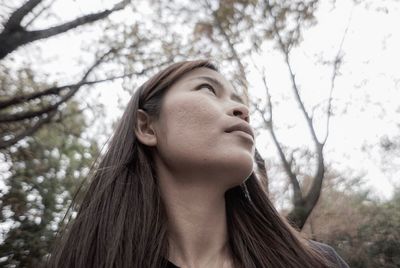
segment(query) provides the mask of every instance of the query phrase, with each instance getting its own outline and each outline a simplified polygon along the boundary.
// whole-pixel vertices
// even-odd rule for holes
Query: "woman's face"
[[[197,178],[198,183],[208,182],[219,183],[227,189],[240,184],[250,175],[253,169],[253,156],[255,147],[252,129],[248,123],[249,112],[247,106],[241,103],[239,98],[235,97],[232,85],[219,73],[211,69],[202,67],[188,72],[171,87],[167,91],[163,98],[159,120],[155,124],[156,135],[157,139],[156,152],[158,160],[160,160],[170,169],[173,174],[181,174],[188,178]],[[251,134],[245,133],[250,130]]]

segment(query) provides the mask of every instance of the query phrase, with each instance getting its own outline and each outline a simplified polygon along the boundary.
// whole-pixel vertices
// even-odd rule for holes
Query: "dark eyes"
[[[204,88],[209,89],[215,96],[216,94],[215,89],[209,84],[205,83],[200,85],[199,84],[198,89],[202,89]]]

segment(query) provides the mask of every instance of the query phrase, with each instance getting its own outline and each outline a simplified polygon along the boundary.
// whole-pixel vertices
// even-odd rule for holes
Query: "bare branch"
[[[322,186],[322,182],[325,170],[324,160],[323,153],[323,148],[326,143],[329,133],[329,122],[331,114],[331,109],[332,95],[335,84],[336,77],[342,61],[342,54],[341,56],[343,44],[348,31],[352,16],[353,10],[352,8],[347,25],[342,38],[335,58],[333,63],[333,70],[331,78],[331,85],[328,102],[327,115],[326,135],[321,144],[317,148],[318,161],[318,165],[317,174],[316,174],[306,198],[306,202],[305,206],[311,210],[314,205],[318,200],[320,194],[320,190]]]
[[[313,178],[312,184],[306,196],[305,201],[305,205],[309,212],[310,213],[317,202],[319,198],[321,190],[325,172],[325,166],[323,152],[323,146],[322,144],[318,146],[317,151],[317,169],[316,173]]]
[[[51,87],[47,89],[42,91],[24,95],[20,95],[12,98],[8,100],[0,101],[0,110],[15,105],[28,101],[46,96],[53,95],[58,95],[63,90],[72,88],[76,87],[80,87],[84,85],[92,85],[105,82],[133,76],[136,75],[143,75],[148,71],[152,69],[157,68],[169,63],[169,62],[164,62],[158,65],[155,65],[144,69],[138,72],[133,72],[116,76],[111,77],[97,80],[89,81],[81,81],[77,83],[60,86]]]
[[[322,142],[323,145],[325,145],[329,135],[329,129],[331,113],[331,108],[333,91],[335,86],[335,83],[338,72],[339,69],[343,59],[343,56],[341,55],[344,42],[347,35],[348,31],[351,21],[354,8],[354,5],[353,7],[349,17],[347,25],[342,38],[339,46],[338,51],[334,60],[333,69],[331,79],[331,84],[329,96],[328,101],[327,114],[326,129],[326,133],[324,138]]]
[[[212,13],[215,24],[222,35],[228,46],[232,54],[233,58],[239,67],[240,77],[239,81],[240,81],[243,90],[244,96],[244,100],[246,105],[249,105],[248,83],[247,81],[245,69],[235,48],[228,34],[227,34],[220,21],[218,15],[216,11],[212,10],[211,4],[206,0],[205,1],[205,3],[207,7]]]
[[[30,20],[26,23],[22,27],[26,29],[26,28],[34,22],[41,14],[52,6],[55,1],[56,0],[52,0],[49,4],[41,8],[41,10],[35,14],[34,15]],[[33,10],[32,13],[34,13]]]
[[[268,108],[269,118],[265,118],[265,108],[263,112],[257,106],[256,109],[260,113],[263,120],[265,124],[270,132],[272,139],[278,151],[279,156],[282,162],[284,169],[286,173],[289,178],[292,185],[294,194],[293,199],[295,204],[302,202],[302,193],[299,182],[295,173],[292,171],[291,166],[284,153],[282,147],[277,138],[275,132],[273,125],[273,111],[272,107],[271,96],[269,92],[269,88],[266,80],[265,71],[263,70],[262,72],[256,67],[259,72],[261,73],[267,101],[266,106],[266,110]]]
[[[41,39],[50,37],[67,31],[82,25],[91,23],[102,19],[106,17],[113,12],[118,10],[122,8],[120,7],[117,9],[113,8],[113,9],[106,10],[102,12],[87,15],[77,18],[76,19],[66,23],[56,26],[43,30],[32,31],[28,32],[31,36],[31,40],[27,41],[30,42],[35,41]]]
[[[24,102],[43,97],[44,96],[54,95],[58,95],[62,90],[74,87],[81,85],[92,84],[98,82],[96,81],[90,81],[92,82],[87,82],[79,83],[53,87],[47,89],[40,92],[36,92],[29,94],[23,95],[19,95],[12,98],[4,101],[0,101],[0,109],[4,109],[13,105],[16,105]]]
[[[19,47],[25,44],[56,35],[60,34],[77,27],[83,25],[97,21],[105,18],[112,13],[119,10],[123,9],[127,5],[128,1],[125,0],[115,5],[112,9],[101,12],[82,16],[76,19],[66,23],[46,29],[41,30],[29,31],[25,29],[20,25],[20,21],[18,21],[18,26],[14,26],[14,19],[11,23],[13,24],[11,28],[9,26],[8,30],[4,29],[2,33],[0,33],[0,59],[4,58],[7,55]],[[32,0],[27,3],[34,2],[41,2],[38,0]],[[24,8],[24,12],[21,11],[21,14],[27,11]],[[18,14],[17,18],[21,17]],[[11,17],[16,13],[14,13]]]
[[[106,56],[110,54],[110,53],[115,50],[111,49],[99,58],[95,62],[86,72],[83,76],[80,82],[70,88],[70,91],[57,102],[44,108],[40,110],[34,111],[27,111],[9,115],[0,115],[0,123],[20,121],[21,120],[32,118],[57,109],[59,105],[65,102],[71,98],[79,89],[88,76],[94,69],[96,67],[103,61]]]
[[[85,73],[82,78],[80,82],[70,89],[70,90],[61,100],[56,103],[45,108],[39,111],[27,112],[11,115],[15,117],[25,117],[20,120],[31,118],[37,116],[41,116],[41,118],[31,127],[14,136],[12,139],[4,141],[0,141],[0,149],[6,148],[16,143],[24,138],[33,134],[38,130],[45,124],[49,124],[56,113],[57,113],[58,109],[57,109],[60,104],[65,102],[75,94],[84,83],[83,83],[91,72],[99,65],[102,63],[106,56],[115,51],[112,49],[105,53],[100,57],[94,63]]]
[[[292,83],[292,87],[295,94],[296,99],[306,120],[309,129],[313,139],[317,147],[320,143],[316,134],[312,119],[306,110],[304,103],[300,96],[299,91],[295,77],[294,73],[293,73],[288,54],[285,54],[285,61],[289,71]]]
[[[317,166],[316,173],[314,174],[311,186],[307,194],[300,204],[294,204],[294,208],[289,215],[289,219],[293,220],[296,225],[301,229],[303,227],[306,220],[315,206],[319,198],[325,173],[325,167],[323,150],[329,131],[329,122],[331,111],[332,94],[335,80],[341,60],[340,57],[341,50],[344,38],[342,40],[339,51],[335,59],[334,64],[333,72],[331,80],[331,87],[328,102],[327,130],[325,138],[322,143],[319,141],[313,124],[312,118],[308,113],[300,96],[297,81],[290,62],[289,55],[290,53],[289,46],[284,43],[277,25],[277,20],[273,15],[270,8],[268,10],[273,20],[273,28],[276,35],[279,47],[284,56],[285,61],[290,75],[293,91],[297,102],[304,116],[316,148]],[[268,6],[270,1],[266,0]],[[347,29],[346,30],[344,36],[346,35]]]
[[[4,29],[2,34],[6,32],[10,32],[15,30],[21,27],[21,22],[25,16],[35,8],[42,0],[29,0],[19,8],[15,11],[12,14],[9,19],[4,25]]]
[[[15,144],[19,141],[23,139],[28,136],[30,136],[33,134],[44,125],[50,122],[52,118],[53,118],[57,111],[58,110],[54,110],[48,113],[47,113],[45,117],[43,117],[36,122],[32,127],[26,129],[20,133],[16,135],[12,139],[4,141],[0,140],[0,150],[6,148],[7,148]]]
[[[268,0],[265,1],[267,8],[268,6],[267,10],[273,20],[273,28],[275,33],[277,37],[279,46],[284,56],[286,65],[287,65],[290,76],[295,97],[305,118],[315,144],[317,147],[320,143],[317,137],[313,124],[312,120],[306,109],[302,100],[300,96],[298,86],[296,80],[295,75],[292,69],[289,57],[289,49],[284,43],[277,25],[277,21],[276,17],[272,14],[271,7]]]
[[[330,123],[331,111],[332,98],[334,86],[335,81],[337,72],[335,66],[333,72],[331,79],[331,86],[328,101],[327,114],[326,129],[326,133],[324,138],[322,141],[322,145],[325,145],[329,135],[329,127]],[[336,66],[336,62],[335,65]]]
[[[134,73],[129,73],[131,74],[128,74],[112,77],[99,80],[89,81],[78,82],[78,83],[52,87],[42,91],[24,95],[19,95],[12,98],[8,100],[2,101],[0,101],[0,109],[4,109],[10,106],[19,104],[28,101],[46,96],[52,95],[56,95],[60,94],[63,90],[75,87],[86,85],[91,85],[104,82],[106,81],[110,81],[121,78],[128,77],[134,75]]]
[[[302,202],[303,196],[302,198],[302,193],[299,182],[295,173],[292,171],[290,163],[288,162],[281,146],[277,138],[273,127],[270,127],[273,125],[271,121],[271,123],[269,129],[274,143],[278,151],[278,153],[283,164],[284,169],[289,178],[292,185],[294,194],[293,195],[294,204],[298,204]]]
[[[305,222],[318,200],[320,195],[325,169],[323,153],[323,145],[319,142],[313,123],[311,116],[309,115],[299,94],[299,88],[289,59],[290,47],[289,45],[285,45],[279,31],[277,24],[277,18],[272,13],[269,2],[268,0],[264,1],[268,7],[267,9],[273,21],[273,29],[276,35],[279,47],[284,56],[285,62],[287,66],[289,73],[295,98],[303,114],[315,145],[317,157],[317,169],[315,175],[313,176],[313,180],[311,188],[304,199],[297,199],[301,202],[294,202],[294,208],[289,214],[289,218],[295,225],[301,229],[304,225]]]

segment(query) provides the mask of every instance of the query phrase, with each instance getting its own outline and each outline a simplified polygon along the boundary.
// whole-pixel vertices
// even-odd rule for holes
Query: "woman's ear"
[[[137,122],[136,126],[135,131],[136,136],[141,143],[148,146],[155,146],[157,143],[157,139],[151,119],[146,112],[141,109],[139,109],[137,113]]]

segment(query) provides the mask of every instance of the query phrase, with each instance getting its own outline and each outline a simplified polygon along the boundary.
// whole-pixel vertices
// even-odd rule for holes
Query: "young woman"
[[[249,123],[249,110],[234,93],[231,83],[224,78],[210,62],[200,60],[175,63],[151,78],[136,91],[129,103],[114,134],[107,150],[95,171],[76,218],[68,227],[62,239],[48,261],[48,267],[135,267],[139,268],[154,267],[258,268],[263,267],[348,267],[332,249],[325,245],[305,240],[280,217],[263,190],[253,170],[253,160],[255,148],[254,135]]]

